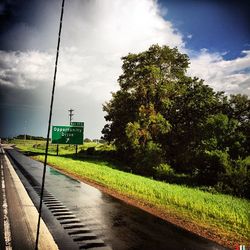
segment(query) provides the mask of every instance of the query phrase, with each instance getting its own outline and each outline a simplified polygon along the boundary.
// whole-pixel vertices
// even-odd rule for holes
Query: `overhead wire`
[[[56,54],[55,66],[54,71],[53,83],[51,97],[50,110],[49,115],[48,126],[46,144],[45,154],[44,165],[43,169],[42,182],[40,196],[40,201],[38,213],[39,213],[37,227],[36,239],[35,246],[35,250],[38,250],[39,241],[40,229],[41,216],[42,210],[43,198],[45,182],[46,171],[47,161],[48,152],[49,140],[50,130],[51,126],[52,114],[53,109],[54,97],[56,81],[57,70],[59,53],[61,37],[62,24],[63,20],[64,8],[64,4],[65,0],[62,0],[61,11],[60,22],[59,26],[58,39]]]

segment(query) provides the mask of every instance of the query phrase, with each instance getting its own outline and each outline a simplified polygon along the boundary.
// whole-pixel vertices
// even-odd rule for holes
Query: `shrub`
[[[163,163],[158,166],[154,168],[155,174],[154,172],[154,176],[158,179],[163,180],[169,179],[168,178],[173,176],[175,173],[173,169],[172,170],[171,166],[166,163]]]
[[[86,142],[89,143],[87,142],[92,142],[91,139],[87,138],[84,139],[85,144]]]
[[[95,147],[91,147],[87,148],[86,153],[87,151],[87,155],[93,155],[95,152]]]
[[[243,160],[241,159],[234,161],[233,167],[231,172],[227,172],[221,175],[220,178],[219,182],[217,183],[216,187],[220,192],[232,194],[237,196],[242,197],[250,198],[250,164],[249,157]]]
[[[151,176],[154,175],[154,168],[159,165],[163,162],[162,151],[162,150],[159,144],[154,143],[153,141],[150,141],[146,144],[145,148],[140,148],[136,150],[133,156],[133,162],[136,167],[135,171],[139,173],[147,176]]]
[[[200,154],[199,156],[199,160],[200,164],[198,167],[198,174],[197,176],[200,182],[207,185],[215,185],[219,180],[220,176],[226,173],[228,174],[231,173],[232,169],[231,162],[229,156],[229,154],[225,151],[217,150],[213,150],[211,151],[206,151]]]

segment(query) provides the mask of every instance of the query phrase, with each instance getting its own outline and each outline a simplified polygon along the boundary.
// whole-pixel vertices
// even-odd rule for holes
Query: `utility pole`
[[[69,111],[70,125],[71,125],[73,114],[74,116],[73,111],[74,111],[71,107],[68,111]],[[75,155],[77,156],[78,145],[75,145]],[[70,146],[70,145],[69,144],[69,146]]]
[[[25,124],[24,133],[24,140],[28,139],[27,138],[27,120],[25,120]]]
[[[73,112],[74,110],[72,108],[67,111],[69,111],[70,125],[71,125],[73,114],[74,116]]]

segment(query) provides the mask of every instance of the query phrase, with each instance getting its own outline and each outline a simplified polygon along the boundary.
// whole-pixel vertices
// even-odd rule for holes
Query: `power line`
[[[42,204],[44,189],[45,179],[47,160],[48,151],[49,141],[49,137],[51,124],[53,105],[56,80],[57,69],[59,53],[60,44],[61,36],[62,25],[64,9],[64,0],[62,0],[61,10],[60,23],[59,28],[58,39],[55,64],[54,74],[52,91],[51,98],[50,111],[49,116],[48,127],[46,145],[45,158],[44,163],[42,181],[41,192],[40,197],[39,214],[37,228],[36,241],[35,246],[35,250],[38,250],[38,246],[40,229],[41,214],[42,208]]]

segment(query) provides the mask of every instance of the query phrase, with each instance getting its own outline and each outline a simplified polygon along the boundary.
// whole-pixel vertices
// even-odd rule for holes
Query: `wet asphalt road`
[[[209,250],[222,249],[226,249],[213,242],[207,240],[175,226],[163,220],[125,203],[106,194],[101,192],[97,189],[86,184],[73,179],[60,173],[52,168],[47,167],[45,189],[55,196],[58,200],[62,202],[85,224],[101,239],[115,250],[137,250],[186,249]],[[29,173],[41,184],[42,172],[43,165],[25,156],[14,150],[8,151],[23,167]]]

